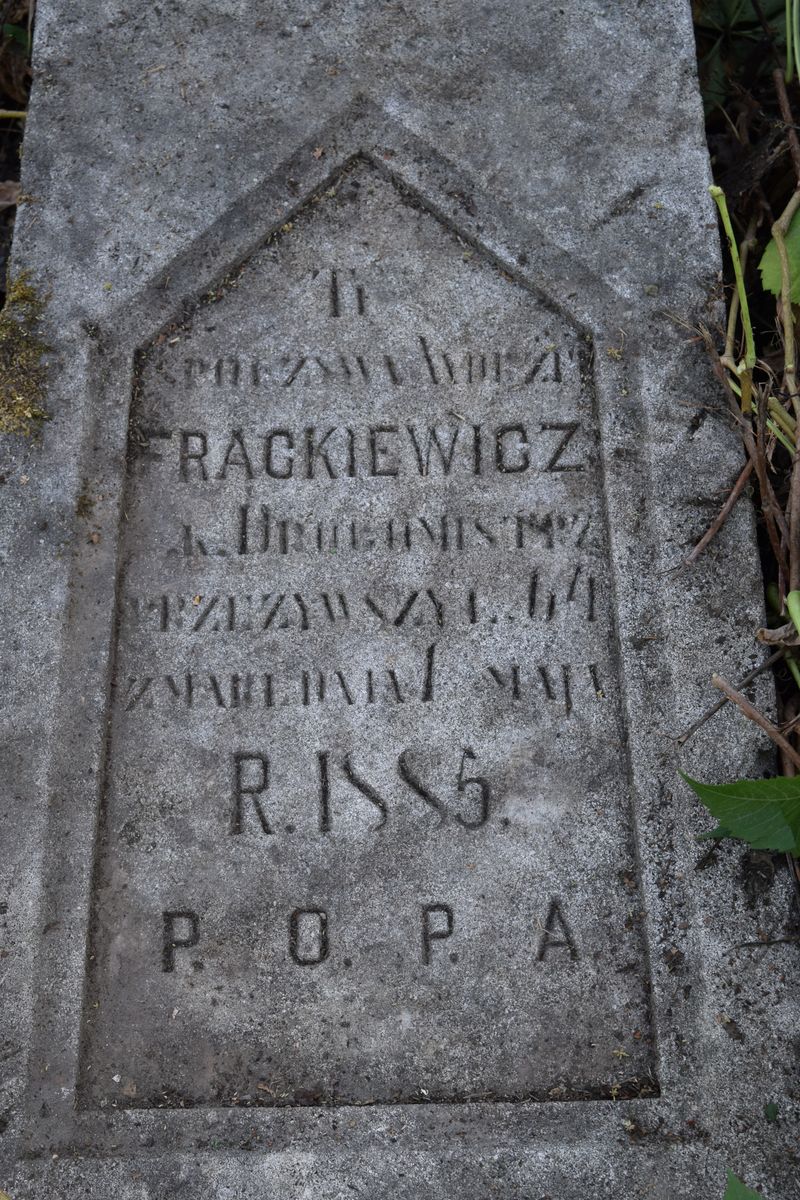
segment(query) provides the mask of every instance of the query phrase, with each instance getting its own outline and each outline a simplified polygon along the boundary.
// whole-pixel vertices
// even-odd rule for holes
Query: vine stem
[[[792,82],[794,61],[793,52],[793,39],[792,35],[793,27],[793,0],[786,0],[785,9],[786,45],[787,51],[786,58],[785,79],[786,83]]]
[[[794,123],[783,75],[779,68],[773,72],[773,79],[780,109],[786,132],[789,149],[798,183],[800,187],[800,145]]]
[[[792,402],[795,413],[795,420],[800,419],[800,408],[796,388],[796,365],[794,323],[792,308],[792,275],[785,240],[795,214],[800,206],[800,187],[798,187],[781,215],[772,226],[772,233],[776,246],[781,266],[781,315],[784,339],[784,388]]]
[[[732,297],[730,307],[726,332],[725,352],[721,360],[735,375],[739,374],[734,356],[735,350],[735,335],[740,309],[740,293],[737,282],[737,288]],[[758,218],[755,214],[751,219],[744,239],[739,248],[741,273],[743,278],[750,250],[755,247],[755,233],[758,222]]]
[[[709,191],[717,206],[725,232],[733,265],[742,324],[745,340],[745,355],[741,363],[735,367],[735,372],[741,380],[741,408],[743,414],[749,414],[752,409],[752,371],[756,363],[756,355],[755,344],[741,261],[724,191],[716,185],[710,185]]]
[[[796,422],[800,422],[800,398],[797,392],[796,363],[796,350],[792,301],[792,274],[785,240],[794,217],[800,206],[800,187],[798,187],[781,215],[771,228],[781,266],[781,316],[784,345],[784,364],[783,387],[791,402]],[[796,449],[793,457],[789,501],[789,532],[788,561],[789,571],[788,586],[790,592],[800,589],[800,452]]]

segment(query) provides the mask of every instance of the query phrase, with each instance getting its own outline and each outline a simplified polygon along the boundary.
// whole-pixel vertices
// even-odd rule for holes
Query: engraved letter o
[[[290,914],[289,931],[289,948],[292,959],[299,965],[316,965],[328,958],[329,948],[327,912],[316,907],[308,909],[296,909]],[[307,927],[316,923],[316,928],[313,935]],[[315,944],[312,950],[310,943],[313,938]]]

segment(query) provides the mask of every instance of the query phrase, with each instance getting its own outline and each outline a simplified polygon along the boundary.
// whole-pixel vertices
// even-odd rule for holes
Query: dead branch
[[[703,552],[723,526],[745,488],[753,469],[753,462],[750,458],[742,470],[719,513],[697,544],[681,565],[683,569],[688,567],[698,560]]]
[[[713,674],[711,682],[755,724],[760,727],[783,752],[796,768],[800,768],[800,755],[772,722],[726,680],[718,674]]]
[[[676,738],[677,745],[683,746],[688,740],[695,733],[710,719],[728,703],[729,699],[726,694],[705,712],[686,730]],[[774,653],[760,665],[748,673],[739,681],[737,688],[740,689],[747,686],[762,674],[769,670],[784,657],[782,649]]]

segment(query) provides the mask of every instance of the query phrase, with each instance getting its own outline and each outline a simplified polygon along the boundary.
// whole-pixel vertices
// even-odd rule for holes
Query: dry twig
[[[800,768],[800,755],[786,738],[781,734],[780,730],[743,695],[734,689],[730,683],[718,674],[713,674],[711,682],[754,723],[762,729],[787,757],[796,768]]]
[[[749,459],[736,481],[719,513],[706,532],[680,566],[684,569],[696,562],[703,552],[723,526],[743,491],[753,470],[753,460]]]
[[[728,703],[729,697],[725,695],[701,715],[692,725],[676,738],[677,745],[682,746],[710,719]],[[749,685],[759,676],[774,667],[784,656],[783,651],[779,650],[773,654],[761,664],[749,672],[739,682],[736,688],[740,689]]]
[[[780,109],[786,132],[790,155],[799,187],[800,187],[800,147],[785,83],[783,70],[777,68],[773,71],[772,76]]]

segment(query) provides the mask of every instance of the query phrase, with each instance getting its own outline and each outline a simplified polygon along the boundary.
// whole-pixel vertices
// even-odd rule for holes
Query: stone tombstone
[[[740,674],[753,665],[760,582],[751,515],[743,503],[695,570],[675,571],[740,467],[736,436],[714,412],[707,369],[679,323],[715,319],[703,306],[719,266],[687,5],[623,3],[374,5],[163,5],[153,17],[106,2],[66,15],[46,0],[37,14],[36,70],[15,259],[48,295],[52,417],[39,440],[2,446],[3,885],[3,1173],[12,1199],[411,1196],[569,1200],[575,1197],[721,1198],[728,1167],[775,1200],[794,1188],[796,1084],[791,1083],[797,960],[787,873],[728,844],[709,852],[694,840],[709,822],[678,780],[678,765],[709,779],[761,773],[771,762],[759,740],[727,711],[678,754],[674,734],[707,706],[711,670]]]

